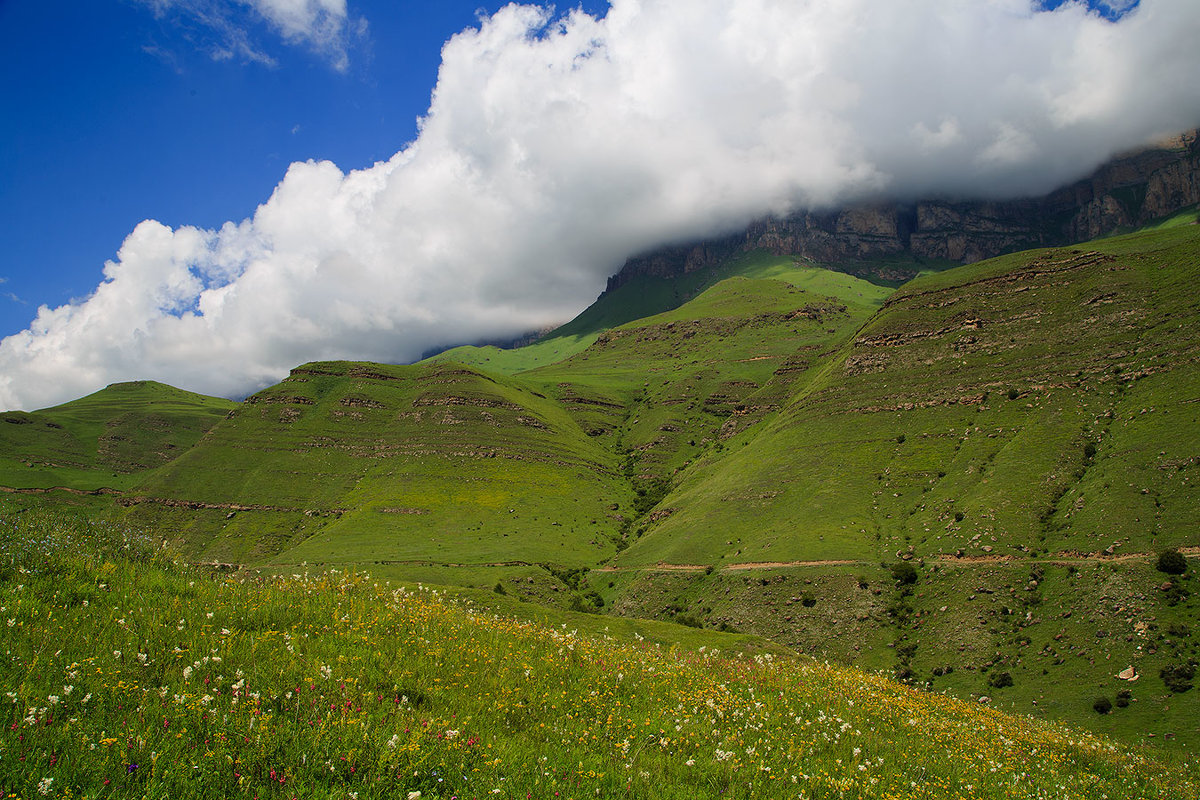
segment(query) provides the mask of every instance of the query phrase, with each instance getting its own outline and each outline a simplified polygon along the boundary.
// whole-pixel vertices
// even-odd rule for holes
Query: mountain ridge
[[[674,277],[710,267],[742,253],[758,249],[824,264],[840,264],[839,269],[894,284],[913,278],[926,262],[970,263],[1015,251],[1044,246],[1064,246],[1135,228],[1200,202],[1200,128],[1143,149],[1118,156],[1079,181],[1037,198],[978,201],[930,198],[907,202],[866,202],[838,209],[799,211],[783,217],[769,216],[752,222],[742,231],[721,237],[669,245],[629,259],[608,282],[605,292],[611,292],[638,276]]]

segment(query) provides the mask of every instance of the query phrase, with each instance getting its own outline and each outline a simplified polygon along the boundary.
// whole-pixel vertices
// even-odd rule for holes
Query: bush
[[[1122,708],[1128,707],[1132,698],[1132,690],[1124,689],[1117,692],[1116,706]]]
[[[989,676],[988,682],[991,687],[996,688],[1003,688],[1013,686],[1013,680],[1010,672],[996,672]]]
[[[816,605],[816,598],[810,594],[806,593],[802,596],[801,603],[805,608],[810,608]]]
[[[1187,571],[1187,562],[1185,557],[1176,549],[1168,549],[1159,554],[1156,566],[1158,571],[1173,575],[1180,575]]]
[[[1186,692],[1192,688],[1195,675],[1195,666],[1191,662],[1165,666],[1160,671],[1160,676],[1169,690],[1178,693]]]
[[[1019,395],[1019,391],[1014,388],[1008,390],[1007,396],[1009,400],[1015,400]]]
[[[1084,448],[1084,457],[1086,460],[1090,460],[1096,455],[1097,449],[1094,443],[1088,442]]]
[[[1099,697],[1093,702],[1092,707],[1098,714],[1104,715],[1110,713],[1112,709],[1112,702],[1106,697]]]
[[[915,583],[918,577],[916,569],[910,563],[904,562],[892,565],[891,570],[894,579],[901,585],[909,585]]]
[[[501,595],[506,595],[507,593],[502,583],[498,581],[494,587],[494,593]]]

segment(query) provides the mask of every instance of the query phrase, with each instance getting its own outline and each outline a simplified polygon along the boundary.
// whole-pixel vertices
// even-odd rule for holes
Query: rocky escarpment
[[[968,263],[1032,247],[1066,245],[1106,235],[1120,228],[1138,226],[1200,202],[1200,132],[1193,131],[1157,145],[1116,158],[1085,179],[1044,196],[1004,201],[957,201],[930,199],[911,203],[879,203],[826,211],[801,211],[785,217],[770,217],[751,223],[744,232],[716,239],[667,247],[630,259],[618,274],[609,279],[608,290],[613,290],[636,276],[670,277],[714,266],[739,253],[758,249],[837,265],[847,271],[895,281],[911,279],[919,265],[904,260],[943,260]]]

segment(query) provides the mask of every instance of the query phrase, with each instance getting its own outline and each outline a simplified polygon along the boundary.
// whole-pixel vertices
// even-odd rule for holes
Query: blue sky
[[[514,335],[567,319],[591,301],[625,258],[650,246],[737,227],[760,215],[878,195],[1009,195],[1044,191],[1087,172],[1112,153],[1200,122],[1200,10],[1193,0],[1082,3],[1032,0],[933,0],[907,7],[864,0],[619,0],[561,4],[556,12],[495,2],[352,0],[0,0],[0,338],[0,406],[34,408],[76,397],[116,380],[153,378],[198,391],[237,397],[273,381],[304,360],[343,357],[405,362],[432,346]]]
[[[25,328],[41,303],[56,306],[94,290],[104,261],[113,258],[124,237],[143,219],[211,227],[246,217],[268,197],[291,161],[326,158],[349,170],[389,158],[416,134],[416,120],[428,107],[444,41],[505,4],[475,0],[350,0],[348,15],[368,22],[364,35],[348,34],[346,70],[337,70],[328,56],[303,44],[288,44],[264,18],[233,8],[231,22],[243,25],[255,52],[275,61],[269,66],[243,54],[214,58],[229,40],[181,7],[155,14],[153,4],[133,0],[0,0],[0,233],[5,243],[0,255],[0,337]],[[605,10],[608,2],[589,2],[583,8]]]

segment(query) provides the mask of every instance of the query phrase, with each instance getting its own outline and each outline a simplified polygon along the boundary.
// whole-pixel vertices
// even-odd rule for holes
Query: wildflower
[[[49,794],[54,779],[51,777],[47,777],[40,781],[37,788],[39,793],[44,796]]]
[[[407,800],[418,800],[422,795],[420,791],[412,791],[407,794]]]
[[[60,701],[60,697],[56,695],[49,695],[47,699],[50,705],[57,705]]]

